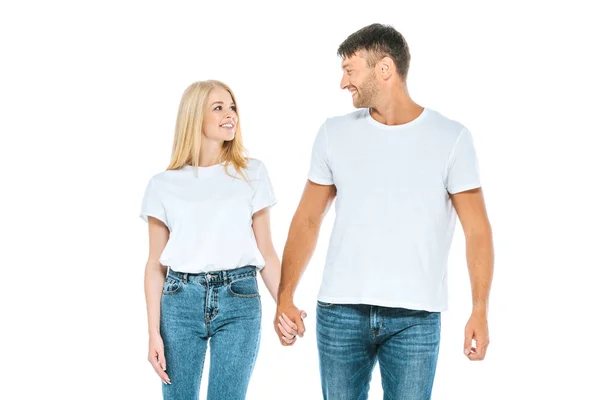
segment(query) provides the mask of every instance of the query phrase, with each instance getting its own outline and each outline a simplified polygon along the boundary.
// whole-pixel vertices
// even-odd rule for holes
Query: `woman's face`
[[[238,120],[236,107],[229,92],[222,88],[214,88],[210,92],[204,114],[203,125],[202,130],[205,137],[212,140],[221,141],[230,141],[234,138]]]

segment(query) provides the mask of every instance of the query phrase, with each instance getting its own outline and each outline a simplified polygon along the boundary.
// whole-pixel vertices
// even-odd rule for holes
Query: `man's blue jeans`
[[[323,396],[327,400],[360,400],[367,399],[372,371],[377,360],[379,363],[385,400],[430,400],[436,367],[440,340],[440,313],[396,308],[391,308],[367,305],[334,304],[318,302],[317,311],[317,335]]]

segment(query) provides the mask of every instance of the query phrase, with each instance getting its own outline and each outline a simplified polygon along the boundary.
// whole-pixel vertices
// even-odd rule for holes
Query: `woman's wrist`
[[[150,337],[156,336],[156,335],[160,336],[160,329],[157,325],[157,327],[150,327],[148,331]]]

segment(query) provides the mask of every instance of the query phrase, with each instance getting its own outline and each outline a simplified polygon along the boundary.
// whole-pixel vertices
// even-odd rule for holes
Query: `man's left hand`
[[[464,354],[472,361],[480,361],[484,359],[486,354],[487,348],[489,344],[489,337],[487,317],[484,313],[479,313],[474,311],[466,325],[465,331]],[[473,347],[472,341],[475,340],[475,347]]]

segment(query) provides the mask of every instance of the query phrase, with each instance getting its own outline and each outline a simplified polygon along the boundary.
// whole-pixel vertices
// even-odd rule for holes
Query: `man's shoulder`
[[[428,121],[429,127],[434,128],[429,130],[437,135],[448,138],[452,141],[457,139],[460,135],[462,131],[466,129],[464,125],[458,121],[448,117],[437,111],[431,109],[427,109],[428,113]]]
[[[347,114],[329,117],[325,120],[324,125],[328,131],[334,131],[340,128],[346,128],[361,121],[365,119],[367,109],[363,108]]]

